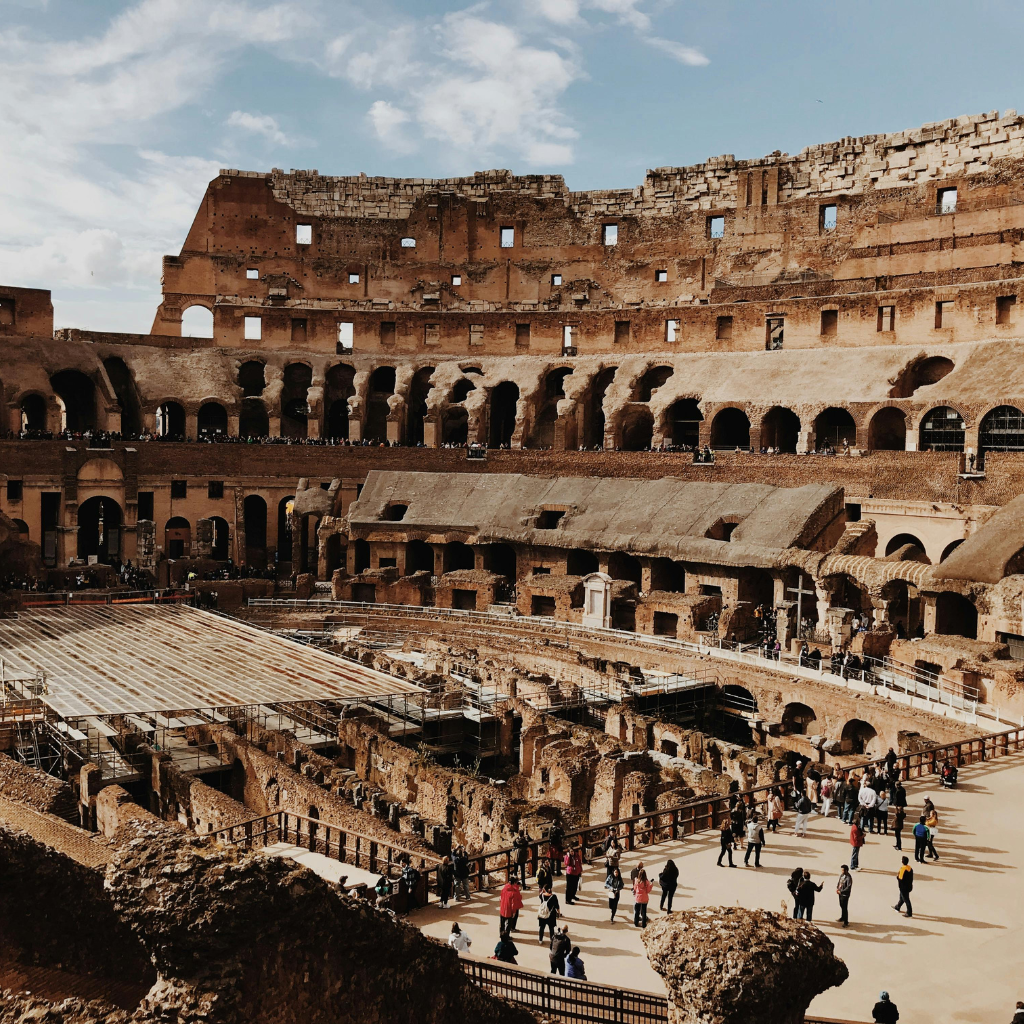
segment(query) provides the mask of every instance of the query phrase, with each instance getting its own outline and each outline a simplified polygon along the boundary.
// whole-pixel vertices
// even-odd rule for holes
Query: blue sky
[[[317,167],[322,173],[432,177],[495,167],[564,174],[571,188],[632,187],[648,167],[691,164],[727,152],[746,159],[858,134],[887,132],[966,113],[1024,107],[1019,41],[1024,29],[1024,7],[1015,3],[877,2],[844,3],[647,0],[491,0],[481,3],[321,0],[0,0],[0,283],[53,289],[58,326],[146,332],[159,299],[160,256],[179,250],[207,182],[223,166],[253,169]]]

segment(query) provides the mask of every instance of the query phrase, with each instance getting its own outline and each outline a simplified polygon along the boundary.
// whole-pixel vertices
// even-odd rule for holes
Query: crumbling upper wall
[[[73,789],[68,783],[42,771],[16,761],[0,752],[0,795],[8,799],[23,803],[37,810],[63,817],[75,814],[77,802]]]

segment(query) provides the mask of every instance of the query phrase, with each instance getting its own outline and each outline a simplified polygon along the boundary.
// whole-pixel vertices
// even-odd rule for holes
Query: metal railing
[[[26,591],[19,593],[19,604],[21,608],[53,607],[91,605],[152,604],[184,602],[191,602],[195,596],[188,591],[175,588],[156,590],[124,591],[101,592],[93,591],[58,591],[52,592]]]

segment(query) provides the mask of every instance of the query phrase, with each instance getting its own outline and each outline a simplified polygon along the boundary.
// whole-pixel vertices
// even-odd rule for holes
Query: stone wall
[[[30,806],[37,810],[50,813],[71,820],[77,820],[77,801],[72,787],[66,782],[17,761],[0,752],[0,795]]]

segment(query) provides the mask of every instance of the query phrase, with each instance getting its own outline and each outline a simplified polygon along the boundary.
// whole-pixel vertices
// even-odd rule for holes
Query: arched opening
[[[355,394],[354,379],[355,370],[353,366],[346,364],[337,364],[328,371],[325,379],[326,437],[340,439],[349,439],[349,398]]]
[[[243,517],[246,549],[245,554],[246,564],[265,569],[267,561],[267,528],[268,512],[266,500],[261,495],[251,494],[244,497],[243,508]]]
[[[927,413],[921,422],[919,434],[919,447],[921,451],[948,451],[963,452],[965,441],[965,425],[962,416],[952,407],[937,407]]]
[[[584,430],[584,445],[589,448],[603,448],[605,441],[605,416],[603,406],[606,393],[614,378],[618,367],[607,367],[598,373],[592,384],[586,406],[586,410]]]
[[[95,385],[89,377],[77,370],[63,370],[53,375],[50,379],[51,386],[63,405],[62,423],[61,429],[77,433],[96,429],[96,404]]]
[[[410,445],[420,445],[424,439],[424,418],[428,413],[427,400],[431,388],[430,379],[434,372],[434,367],[429,366],[422,368],[417,371],[410,386],[407,403],[406,443]]]
[[[869,425],[868,438],[868,445],[870,450],[884,451],[903,451],[906,447],[906,417],[902,410],[892,407],[887,407],[878,411],[872,418]]]
[[[254,360],[249,360],[242,363],[239,369],[237,379],[238,385],[243,389],[243,397],[257,397],[261,396],[266,387],[265,374],[265,365],[262,361]]]
[[[191,552],[191,529],[189,521],[183,517],[175,516],[168,520],[165,526],[165,535],[164,550],[169,559],[178,559],[189,556]]]
[[[79,506],[77,516],[77,557],[84,560],[94,555],[101,564],[112,564],[120,559],[123,515],[120,505],[111,498],[103,496],[95,496],[86,500]]]
[[[675,593],[685,593],[685,572],[683,564],[664,557],[659,557],[651,560],[650,566],[651,572],[651,591],[657,591]]]
[[[196,338],[213,338],[214,315],[210,309],[200,305],[193,305],[188,307],[183,311],[181,319],[181,336]]]
[[[656,366],[648,369],[641,377],[636,387],[634,400],[642,402],[650,402],[654,391],[664,385],[674,375],[674,369],[669,366]]]
[[[467,443],[468,435],[468,412],[464,407],[457,406],[446,409],[442,417],[442,444],[463,445]]]
[[[852,577],[844,575],[827,578],[831,595],[830,607],[851,609],[856,615],[869,611],[871,607],[870,600],[866,590],[859,585]]]
[[[901,580],[892,580],[885,584],[882,590],[882,596],[885,602],[885,610],[886,620],[894,627],[898,638],[904,639],[911,636],[920,621],[920,600],[915,589],[913,598],[908,582]]]
[[[940,557],[940,563],[945,561],[963,542],[963,539],[957,539],[948,544],[943,550]]]
[[[246,398],[242,400],[239,424],[239,435],[244,438],[261,438],[269,435],[269,417],[263,401],[258,398]]]
[[[121,432],[125,435],[137,435],[141,430],[142,419],[140,402],[131,372],[124,360],[118,357],[109,357],[104,360],[104,368],[119,404],[121,411]]]
[[[621,448],[626,451],[642,451],[650,449],[652,441],[654,425],[653,416],[649,408],[645,406],[633,406],[627,410],[622,426],[622,437]]]
[[[281,396],[281,436],[291,438],[306,438],[308,434],[308,391],[312,383],[312,368],[304,363],[291,363],[284,368],[284,384]]]
[[[379,442],[387,440],[387,423],[389,411],[388,398],[394,393],[396,378],[395,368],[390,366],[382,366],[375,369],[370,377],[367,397],[364,436],[371,441]]]
[[[292,533],[292,514],[294,510],[294,496],[287,496],[279,500],[277,515],[277,553],[278,563],[291,563],[293,538]]]
[[[325,549],[326,567],[326,574],[329,579],[335,571],[345,567],[346,557],[346,549],[343,536],[337,532],[327,538]]]
[[[553,448],[555,437],[555,429],[557,418],[557,400],[551,400],[542,407],[537,416],[532,434],[533,448]]]
[[[157,435],[168,440],[180,441],[185,439],[185,413],[183,407],[177,402],[169,401],[161,404],[156,411],[155,422]]]
[[[513,583],[517,580],[517,561],[515,549],[511,545],[505,544],[490,544],[483,548],[484,565],[487,570],[506,577]]]
[[[23,519],[15,518],[11,520],[16,527],[18,532],[19,538],[23,541],[28,540],[30,533],[30,529],[27,523]]]
[[[367,571],[370,567],[371,555],[369,542],[361,538],[354,541],[354,559],[353,572],[357,574]]]
[[[814,423],[816,445],[818,449],[829,447],[839,449],[849,446],[854,447],[857,442],[856,424],[851,414],[845,409],[830,407],[817,416]]]
[[[816,713],[808,706],[799,702],[791,702],[784,707],[781,723],[783,734],[796,735],[805,735],[809,733],[809,728],[816,720]]]
[[[996,408],[987,413],[981,421],[979,433],[979,457],[987,451],[1024,451],[1024,414],[1016,407],[1005,405]]]
[[[598,556],[593,552],[577,549],[572,549],[567,552],[567,575],[583,576],[599,571],[599,563]]]
[[[228,415],[226,409],[221,404],[214,402],[207,402],[200,407],[197,417],[197,431],[200,439],[227,435],[228,427]]]
[[[761,429],[761,449],[773,448],[785,453],[795,453],[801,426],[799,418],[789,409],[776,406],[769,410],[762,420]]]
[[[545,378],[544,389],[544,397],[547,399],[556,399],[565,397],[565,390],[564,386],[565,378],[573,373],[573,367],[559,367],[549,372]]]
[[[463,542],[454,541],[446,544],[444,552],[444,572],[450,572],[460,570],[471,570],[475,568],[475,559],[473,549]]]
[[[45,431],[47,427],[46,404],[45,400],[40,394],[28,394],[21,400],[21,428],[25,431]]]
[[[703,418],[696,399],[688,398],[675,401],[667,411],[665,421],[665,433],[669,441],[674,447],[696,448],[699,444],[699,429]]]
[[[466,398],[472,391],[476,390],[475,384],[468,378],[463,377],[456,381],[450,392],[449,399],[449,403],[459,403],[464,402]]]
[[[213,529],[211,556],[216,561],[227,561],[230,554],[230,536],[229,525],[225,519],[219,516],[212,516],[210,519]]]
[[[609,555],[608,566],[608,573],[613,579],[633,581],[639,587],[642,582],[642,567],[638,558],[625,552],[613,552]]]
[[[489,446],[493,448],[510,447],[516,424],[516,411],[520,393],[517,385],[509,381],[503,381],[491,391],[489,422]]]
[[[931,357],[920,360],[915,360],[908,364],[898,376],[895,384],[889,393],[891,398],[904,398],[911,397],[918,388],[935,384],[954,369],[953,361],[945,357]]]
[[[711,446],[716,449],[750,449],[750,422],[746,414],[737,408],[729,407],[719,411],[712,420],[711,429]]]
[[[758,710],[757,700],[752,692],[745,687],[735,684],[729,684],[723,687],[719,702],[724,705],[735,710],[752,713]]]
[[[846,723],[841,733],[841,746],[844,753],[861,756],[870,756],[876,754],[877,738],[876,730],[867,722],[856,718]]]
[[[406,573],[410,575],[416,572],[425,572],[434,573],[434,552],[432,547],[424,541],[416,539],[409,542],[406,549]]]
[[[923,543],[916,536],[906,533],[895,535],[887,544],[885,550],[885,556],[887,557],[909,546],[908,550],[903,553],[901,561],[915,561],[930,565],[931,561],[926,554]]]
[[[971,639],[977,639],[978,612],[975,606],[967,597],[951,592],[937,594],[936,605],[935,632],[941,635],[957,635]]]

